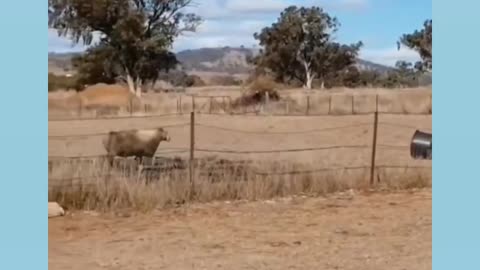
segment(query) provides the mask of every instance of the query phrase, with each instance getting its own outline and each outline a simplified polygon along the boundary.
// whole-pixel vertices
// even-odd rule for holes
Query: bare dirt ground
[[[84,213],[79,213],[49,220],[49,270],[82,269],[226,269],[359,269],[377,270],[431,269],[432,243],[431,228],[431,189],[393,193],[338,194],[323,198],[294,197],[262,202],[247,202],[198,204],[141,215],[126,217],[101,216]]]

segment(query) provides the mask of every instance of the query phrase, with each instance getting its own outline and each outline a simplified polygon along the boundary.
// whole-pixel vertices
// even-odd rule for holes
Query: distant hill
[[[177,57],[186,70],[226,72],[237,73],[244,73],[249,71],[251,67],[247,62],[247,58],[257,54],[258,50],[246,48],[240,48],[224,47],[222,48],[205,48],[181,51],[177,53]],[[362,70],[366,70],[377,71],[381,73],[386,72],[394,68],[386,66],[361,59],[357,59],[357,67]]]
[[[80,54],[82,53],[49,53],[48,56],[48,71],[58,75],[62,75],[68,73],[73,73],[74,71],[71,63],[71,59],[75,56]]]
[[[220,48],[204,48],[180,51],[176,54],[183,67],[187,71],[233,73],[246,73],[253,67],[247,63],[247,58],[256,55],[258,50],[247,48],[222,47]],[[71,72],[73,68],[72,68],[70,60],[74,55],[78,55],[80,53],[49,53],[49,71],[57,73]],[[362,70],[370,70],[382,73],[387,72],[393,68],[386,66],[361,59],[358,59],[357,63],[357,67]]]

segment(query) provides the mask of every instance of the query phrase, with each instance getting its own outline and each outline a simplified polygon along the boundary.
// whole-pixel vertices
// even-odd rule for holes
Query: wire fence
[[[411,129],[412,133],[419,128],[416,126],[382,121],[378,121],[379,112],[369,113],[373,118],[373,122],[363,122],[354,124],[304,130],[282,131],[258,131],[230,128],[198,122],[195,119],[195,112],[190,112],[190,122],[185,122],[161,126],[165,128],[179,128],[190,127],[190,147],[158,149],[156,155],[160,157],[169,154],[190,154],[182,169],[188,171],[189,179],[193,186],[195,179],[195,174],[196,170],[213,170],[216,168],[199,168],[195,153],[232,154],[236,155],[255,154],[273,154],[307,152],[322,151],[344,149],[371,150],[371,155],[370,164],[355,166],[334,166],[321,168],[293,169],[284,171],[277,169],[269,171],[264,171],[254,168],[250,171],[255,175],[270,176],[312,174],[336,171],[370,170],[370,184],[374,186],[374,182],[376,170],[385,169],[413,169],[420,170],[431,169],[431,165],[414,165],[376,164],[377,147],[387,150],[409,152],[410,145],[398,145],[379,143],[377,142],[378,130],[379,126],[399,128],[402,129]],[[340,131],[352,128],[360,128],[367,127],[373,129],[372,136],[372,142],[368,144],[332,145],[316,147],[298,148],[284,148],[260,150],[256,149],[247,150],[217,149],[197,147],[195,132],[196,128],[203,128],[248,135],[273,136],[292,136],[306,134],[314,134],[335,131]],[[111,177],[112,173],[95,175],[52,178],[48,179],[53,182],[70,181],[82,181],[82,179],[93,179],[98,178]],[[89,156],[63,157],[65,156],[49,156],[49,169],[52,161],[78,160],[88,160],[105,158],[105,155],[93,155]],[[59,140],[69,138],[100,136],[107,136],[110,132],[101,132],[97,133],[92,133],[65,135],[49,135],[49,140]],[[428,127],[423,130],[431,130]],[[153,116],[143,116],[146,117],[155,117]],[[57,121],[66,121],[64,120],[54,120]]]
[[[214,115],[253,116],[334,116],[357,115],[369,115],[377,112],[382,114],[399,115],[431,115],[431,95],[429,96],[430,100],[424,104],[419,105],[420,109],[412,110],[406,110],[402,104],[396,104],[390,99],[382,100],[380,94],[372,95],[342,95],[343,99],[338,103],[334,101],[334,95],[323,96],[323,102],[313,100],[315,96],[308,94],[299,99],[300,101],[290,97],[285,98],[279,101],[271,101],[267,92],[264,97],[251,104],[236,105],[238,102],[233,101],[231,96],[219,95],[188,95],[184,96],[180,95],[175,98],[175,107],[167,113],[159,113],[158,110],[165,109],[165,106],[158,105],[158,109],[154,110],[153,105],[149,104],[135,108],[132,101],[127,107],[126,115],[118,115],[120,107],[108,114],[104,113],[102,108],[85,109],[80,106],[77,110],[76,116],[65,118],[49,118],[50,122],[73,121],[114,120],[148,118],[156,118],[188,116],[191,110],[197,114]],[[84,113],[88,112],[93,112],[93,116]],[[383,104],[385,108],[382,110],[379,104]],[[245,96],[241,96],[236,101],[241,100]],[[364,101],[370,99],[370,102]]]

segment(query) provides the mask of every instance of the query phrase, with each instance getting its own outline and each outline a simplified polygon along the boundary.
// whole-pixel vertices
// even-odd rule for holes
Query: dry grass
[[[368,168],[349,170],[316,171],[306,164],[277,162],[247,163],[221,163],[212,159],[201,159],[195,166],[193,186],[189,180],[189,174],[186,168],[159,170],[140,173],[136,165],[127,164],[110,171],[103,159],[81,161],[77,160],[61,161],[52,166],[49,184],[49,201],[55,201],[67,209],[83,209],[109,211],[124,209],[131,209],[137,211],[147,211],[186,202],[207,202],[219,200],[256,200],[302,194],[315,195],[322,195],[350,189],[361,190],[370,189],[368,178]],[[375,187],[383,189],[397,189],[431,187],[431,176],[428,169],[391,169],[389,170],[379,170],[377,179],[381,182]]]

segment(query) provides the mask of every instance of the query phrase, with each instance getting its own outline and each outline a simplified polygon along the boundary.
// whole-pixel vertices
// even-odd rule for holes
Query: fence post
[[[269,100],[269,92],[267,91],[265,91],[265,101],[263,107],[262,105],[263,109],[262,113],[266,113],[268,112]]]
[[[377,138],[378,118],[378,111],[375,111],[374,114],[374,122],[373,133],[372,152],[371,159],[370,178],[370,185],[373,186],[374,184],[375,163],[376,159],[376,154]]]
[[[332,98],[332,94],[330,94],[329,97],[329,102],[328,107],[329,105],[328,110],[328,115],[332,114],[331,113]]]
[[[195,188],[194,183],[194,157],[195,137],[195,129],[194,131],[195,123],[195,112],[193,111],[191,112],[190,127],[190,148],[189,169],[189,177],[191,188],[191,195],[195,194],[194,193]]]
[[[212,114],[213,97],[210,97],[209,100],[209,114]]]
[[[192,97],[192,112],[195,112],[195,99],[194,95],[190,96]]]
[[[133,114],[133,97],[131,97],[129,101],[130,105],[130,116],[134,115]]]
[[[309,115],[310,111],[310,97],[311,96],[307,95],[307,104],[306,111],[306,115]]]
[[[82,117],[83,105],[82,99],[79,99],[78,115],[79,119],[80,118]]]
[[[352,110],[352,115],[356,114],[355,113],[355,106],[354,99],[355,95],[353,93],[352,96],[352,102],[351,106],[352,104],[351,112]]]
[[[182,97],[181,93],[179,97],[179,110],[180,114],[183,114],[182,98]]]

